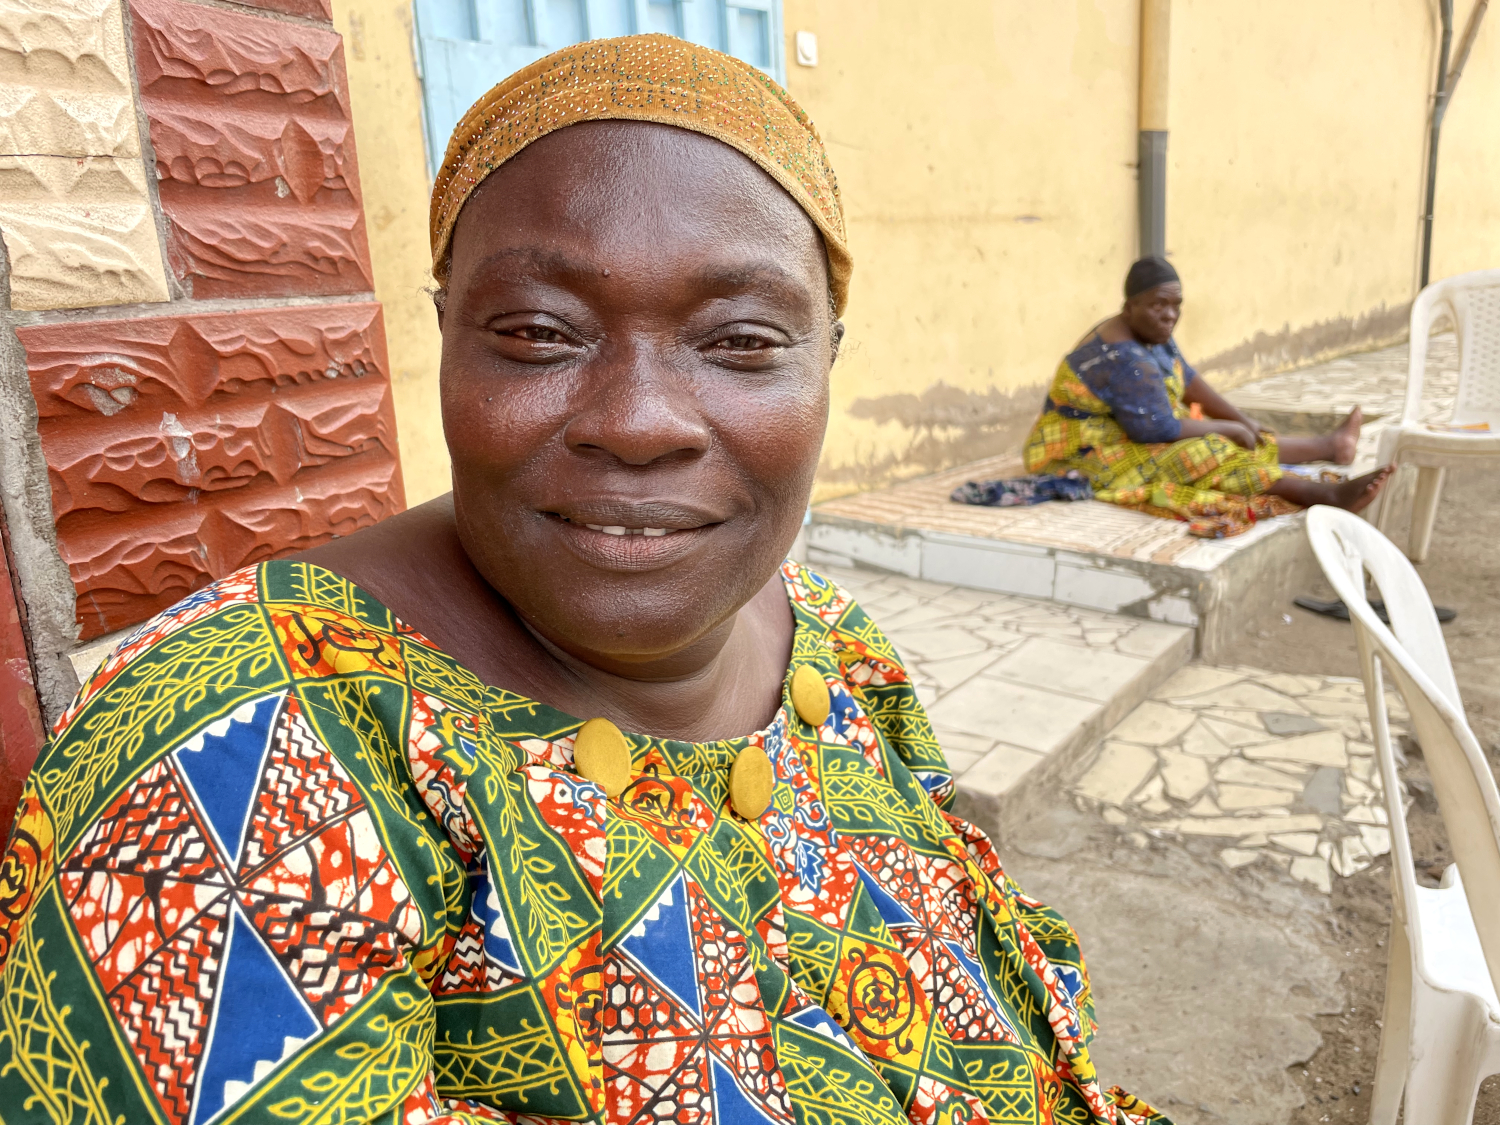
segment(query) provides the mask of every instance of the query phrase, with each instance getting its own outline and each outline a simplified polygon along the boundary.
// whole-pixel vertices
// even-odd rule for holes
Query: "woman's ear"
[[[831,351],[830,366],[837,361],[841,343],[845,333],[845,326],[841,320],[835,320],[831,327]]]

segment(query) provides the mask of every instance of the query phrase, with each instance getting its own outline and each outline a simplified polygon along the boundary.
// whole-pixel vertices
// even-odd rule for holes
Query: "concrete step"
[[[991,593],[861,568],[821,565],[818,569],[847,589],[890,638],[901,655],[956,775],[959,813],[999,838],[1017,803],[1055,782],[1192,656],[1193,632],[1190,628],[1031,598]]]
[[[1242,632],[1264,598],[1290,591],[1312,564],[1299,515],[1264,521],[1243,535],[1219,541],[1190,537],[1185,524],[1093,501],[1046,503],[1030,507],[990,508],[954,503],[948,496],[963,481],[1020,475],[1023,470],[1015,458],[994,458],[884,489],[830,501],[813,508],[807,532],[807,558],[815,564],[872,567],[930,581],[1056,602],[1186,627],[1195,631],[1198,651],[1210,663],[1230,658],[1233,638]]]

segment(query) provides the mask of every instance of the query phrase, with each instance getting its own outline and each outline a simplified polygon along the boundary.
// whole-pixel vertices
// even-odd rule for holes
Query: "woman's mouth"
[[[644,527],[634,528],[612,525],[583,524],[589,529],[614,536],[626,536],[637,535],[649,537],[658,537],[667,535],[679,529]]]
[[[559,528],[564,530],[563,539],[576,555],[592,566],[604,570],[641,571],[672,565],[697,549],[703,538],[719,525],[718,521],[706,521],[688,512],[644,512],[629,522],[612,523],[592,522],[582,513],[570,516],[554,511],[547,513]],[[679,526],[662,526],[649,518],[660,514],[662,524],[675,523]]]

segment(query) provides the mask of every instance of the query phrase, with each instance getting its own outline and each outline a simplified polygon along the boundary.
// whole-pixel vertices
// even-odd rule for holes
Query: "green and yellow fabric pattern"
[[[761,1125],[1020,1125],[1164,1122],[1145,1104],[1099,1085],[1088,1048],[1095,1028],[1088,979],[1075,935],[1064,920],[1011,883],[985,835],[949,812],[953,782],[913,688],[889,642],[842,589],[792,562],[782,572],[797,628],[782,706],[766,729],[744,738],[698,745],[628,734],[629,780],[615,797],[573,768],[578,718],[484,683],[356,586],[319,567],[279,560],[246,570],[194,594],[125,640],[84,686],[30,779],[0,873],[0,1121],[128,1125],[287,1121],[429,1125],[498,1120]],[[773,770],[770,804],[748,819],[729,777],[745,754],[766,756]]]
[[[1059,363],[1044,408],[1028,436],[1023,456],[1029,473],[1061,474],[1075,468],[1092,482],[1095,499],[1190,522],[1193,533],[1208,537],[1221,537],[1245,531],[1259,519],[1297,510],[1295,505],[1265,493],[1282,475],[1275,438],[1268,435],[1254,450],[1247,450],[1219,433],[1168,441],[1132,441],[1116,416],[1116,408],[1099,395],[1080,372],[1088,365],[1138,361],[1135,356],[1117,358],[1095,335]],[[1182,396],[1191,373],[1174,347],[1163,356],[1164,349],[1151,349],[1157,391],[1165,394],[1164,408],[1179,422],[1190,414]]]

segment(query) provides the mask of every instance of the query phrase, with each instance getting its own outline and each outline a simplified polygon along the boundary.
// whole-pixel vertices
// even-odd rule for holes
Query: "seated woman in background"
[[[816,130],[783,90],[745,62],[655,34],[585,43],[540,60],[485,95],[457,127],[433,190],[431,232],[441,338],[441,402],[454,491],[348,538],[245,570],[192,595],[126,639],[82,688],[28,781],[0,881],[0,1116],[16,1121],[299,1122],[399,1125],[558,1121],[695,1125],[1141,1124],[1165,1119],[1095,1075],[1091,991],[1075,935],[1057,914],[1017,890],[982,832],[952,813],[953,779],[899,655],[844,590],[784,557],[800,527],[820,454],[851,266],[837,184]]]
[[[1096,499],[1190,520],[1205,521],[1223,535],[1243,530],[1257,518],[1322,503],[1358,512],[1373,500],[1390,472],[1384,467],[1350,480],[1330,482],[1283,473],[1282,465],[1321,461],[1345,465],[1353,462],[1363,416],[1357,407],[1332,434],[1310,437],[1276,436],[1230,404],[1186,363],[1172,336],[1181,313],[1183,291],[1177,271],[1164,259],[1146,257],[1134,263],[1127,274],[1123,310],[1092,329],[1060,364],[1044,406],[1024,448],[1027,472],[1056,475],[1076,469],[1091,481]],[[1190,417],[1192,405],[1201,407],[1202,419]]]

